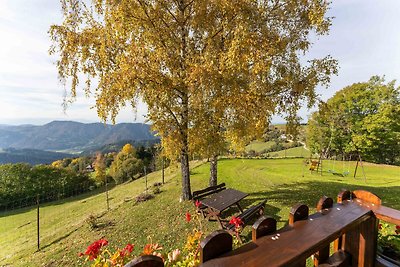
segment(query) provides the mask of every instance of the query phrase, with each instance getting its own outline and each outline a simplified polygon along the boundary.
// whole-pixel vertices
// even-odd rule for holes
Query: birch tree
[[[207,112],[211,112],[218,129],[223,129],[219,137],[227,138],[233,148],[242,146],[249,137],[263,131],[268,123],[270,116],[276,112],[294,113],[304,101],[311,104],[316,97],[315,88],[318,84],[327,85],[332,74],[336,72],[336,61],[329,57],[314,59],[303,65],[299,58],[311,47],[310,32],[315,36],[327,34],[332,20],[325,15],[330,3],[322,0],[273,1],[227,0],[95,0],[89,1],[61,0],[64,19],[61,25],[52,25],[49,32],[54,44],[49,51],[60,56],[57,65],[60,78],[70,89],[65,101],[66,106],[73,101],[82,79],[84,84],[83,90],[96,98],[96,106],[99,117],[103,120],[110,119],[114,121],[120,109],[126,105],[131,105],[135,108],[140,99],[148,105],[148,119],[161,137],[164,152],[172,158],[176,157],[180,160],[182,179],[182,199],[191,199],[189,168],[189,144],[197,141],[201,132],[209,134],[214,131],[205,121]]]

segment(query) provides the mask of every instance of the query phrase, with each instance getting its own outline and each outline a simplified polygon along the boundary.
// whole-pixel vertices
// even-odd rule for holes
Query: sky
[[[48,32],[50,25],[60,23],[62,19],[60,2],[56,0],[0,0],[0,124],[44,124],[54,120],[71,120],[83,122],[99,122],[92,98],[85,98],[81,93],[77,100],[64,112],[62,107],[64,88],[58,80],[55,63],[57,58],[48,54],[48,50],[51,44]],[[329,54],[339,61],[339,74],[332,77],[329,89],[318,87],[317,91],[323,101],[333,96],[335,92],[352,83],[367,81],[372,75],[385,75],[387,81],[400,78],[400,0],[333,0],[328,16],[334,17],[333,22],[329,35],[312,39],[313,45],[306,58],[321,58]],[[130,107],[121,111],[115,122],[144,122],[147,110],[145,105],[140,103],[136,115]],[[304,108],[300,110],[299,114],[305,122],[308,116],[315,108],[311,110]],[[280,116],[274,116],[273,123],[279,123],[284,122]]]

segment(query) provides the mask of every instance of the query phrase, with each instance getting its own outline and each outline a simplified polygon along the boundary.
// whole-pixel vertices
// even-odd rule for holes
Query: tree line
[[[25,199],[25,206],[36,204],[36,197],[39,196],[47,201],[51,201],[68,197],[78,194],[75,189],[79,187],[79,193],[81,193],[89,190],[91,186],[94,186],[94,182],[89,177],[87,173],[81,172],[76,172],[70,169],[59,168],[48,165],[40,165],[32,166],[26,163],[18,163],[14,164],[10,164],[0,165],[0,209],[6,209],[10,203],[21,199]]]
[[[103,186],[106,182],[111,183],[119,184],[129,180],[133,180],[143,176],[146,171],[148,173],[160,167],[157,154],[159,152],[155,146],[149,147],[140,146],[136,148],[128,143],[118,153],[114,152],[103,154],[99,152],[94,156],[86,156],[75,158],[66,158],[55,161],[49,165],[37,165],[33,166],[27,163],[5,164],[0,166],[0,209],[5,209],[9,203],[25,198],[23,205],[32,205],[36,203],[36,198],[39,194],[41,201],[52,201],[68,197],[92,190],[97,187]],[[165,166],[167,166],[168,161],[165,161]]]
[[[326,102],[322,102],[319,106],[319,110],[313,113],[308,123],[307,142],[307,146],[315,153],[322,153],[327,156],[343,156],[348,159],[357,159],[358,155],[361,155],[363,159],[371,162],[396,165],[400,165],[400,87],[395,87],[395,81],[385,83],[384,77],[374,76],[367,82],[355,83],[342,89]]]

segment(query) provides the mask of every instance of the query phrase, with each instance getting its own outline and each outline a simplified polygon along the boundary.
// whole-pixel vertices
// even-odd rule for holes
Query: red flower
[[[232,215],[231,221],[230,219],[229,224],[234,224],[236,228],[240,227],[243,223],[243,220],[242,222],[241,218],[233,216]]]
[[[125,256],[130,254],[133,250],[134,246],[135,245],[131,244],[128,243],[125,247],[125,248],[120,251],[120,255],[121,257],[125,257]]]
[[[101,246],[105,246],[108,245],[108,241],[104,239],[102,239],[97,242],[99,242]]]
[[[382,224],[378,224],[378,229],[382,229]]]
[[[195,205],[198,209],[200,207],[202,203],[198,200],[195,201]]]
[[[133,244],[127,244],[125,248],[123,249],[129,252],[130,254],[133,250],[134,246]]]
[[[87,249],[84,254],[89,256],[89,259],[92,260],[98,257],[101,247],[106,246],[108,243],[108,241],[104,239],[101,239],[96,241],[87,247]]]
[[[190,222],[191,218],[191,216],[189,212],[187,212],[186,215],[186,221],[189,222]]]
[[[400,230],[400,225],[396,225],[396,230]]]

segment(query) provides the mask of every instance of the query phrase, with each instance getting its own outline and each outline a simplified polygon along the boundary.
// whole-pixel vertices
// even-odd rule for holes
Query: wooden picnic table
[[[288,226],[276,232],[272,235],[262,237],[237,249],[205,262],[202,266],[250,266],[302,266],[307,257],[311,256],[314,252],[324,248],[328,242],[332,242],[338,238],[347,231],[355,228],[372,216],[372,211],[368,208],[356,202],[346,200],[341,204],[336,204],[326,212],[318,213],[309,216],[307,220],[296,221],[292,226]],[[367,254],[375,253],[368,250]]]
[[[207,206],[208,211],[207,218],[216,218],[223,228],[220,216],[223,211],[232,206],[236,205],[241,212],[244,212],[239,203],[239,202],[249,194],[237,190],[228,188],[222,191],[212,195],[208,198],[204,199],[201,201],[203,205]]]

